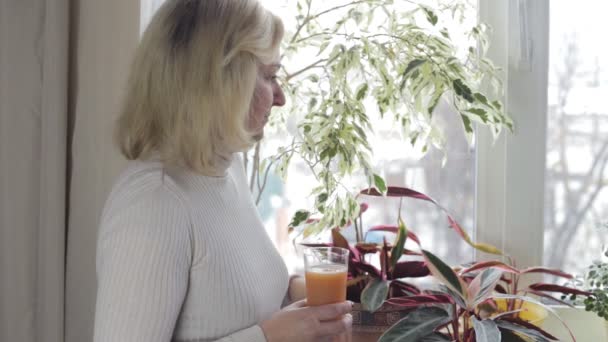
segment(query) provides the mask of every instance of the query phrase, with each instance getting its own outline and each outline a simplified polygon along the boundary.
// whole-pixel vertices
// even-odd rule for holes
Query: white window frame
[[[544,183],[545,171],[547,96],[549,44],[549,0],[479,0],[479,19],[494,28],[488,53],[493,62],[502,68],[505,91],[504,103],[515,124],[514,133],[505,132],[495,143],[489,131],[483,128],[478,129],[476,199],[476,240],[496,245],[515,259],[519,267],[543,265],[544,218]],[[489,257],[479,254],[476,259],[485,259]]]
[[[547,121],[550,13],[549,0],[478,0],[480,21],[487,23],[493,28],[489,57],[502,68],[505,88],[504,103],[515,124],[514,134],[503,134],[495,143],[488,129],[481,128],[477,131],[476,188],[475,238],[480,241],[494,244],[513,257],[519,267],[543,265],[544,239],[544,200]],[[567,324],[580,341],[599,341],[608,339],[608,324],[593,313],[556,305],[554,309]],[[571,339],[557,318],[550,317],[542,327],[565,341]],[[477,252],[476,260],[490,259],[493,257]]]

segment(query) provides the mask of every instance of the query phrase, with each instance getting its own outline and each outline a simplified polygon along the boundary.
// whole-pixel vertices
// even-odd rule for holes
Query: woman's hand
[[[288,294],[288,299],[289,297],[290,302],[294,302],[299,301],[306,298],[306,286],[305,277],[298,275],[293,275],[290,279]]]
[[[352,309],[352,302],[344,302],[313,307],[305,307],[305,300],[302,300],[284,308],[278,312],[270,319],[261,323],[261,327],[265,335],[268,342],[306,342],[329,341],[334,337],[340,334],[350,332],[352,324],[352,317],[350,313]]]

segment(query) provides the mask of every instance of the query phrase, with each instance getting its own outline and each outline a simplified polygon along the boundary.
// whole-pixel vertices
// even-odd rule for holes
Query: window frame
[[[549,0],[479,0],[479,19],[494,28],[488,55],[494,63],[502,68],[505,91],[503,100],[507,111],[515,122],[514,132],[503,134],[494,142],[489,130],[481,128],[477,131],[476,190],[475,236],[477,240],[494,244],[513,257],[519,267],[543,265],[544,219],[544,183],[545,173],[547,106],[549,50]],[[477,260],[489,259],[487,255],[476,253]]]

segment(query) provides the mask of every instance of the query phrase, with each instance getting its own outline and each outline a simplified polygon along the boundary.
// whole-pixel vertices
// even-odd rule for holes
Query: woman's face
[[[285,103],[285,96],[277,80],[277,73],[280,68],[280,63],[266,65],[260,64],[258,68],[258,73],[252,101],[249,112],[247,126],[248,130],[253,133],[256,141],[261,140],[264,134],[264,127],[268,121],[272,106],[283,106]]]

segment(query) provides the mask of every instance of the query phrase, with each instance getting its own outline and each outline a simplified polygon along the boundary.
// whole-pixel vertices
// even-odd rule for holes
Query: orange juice
[[[347,266],[338,264],[323,264],[310,267],[305,273],[307,297],[307,306],[315,306],[341,302],[346,300]]]

